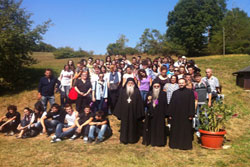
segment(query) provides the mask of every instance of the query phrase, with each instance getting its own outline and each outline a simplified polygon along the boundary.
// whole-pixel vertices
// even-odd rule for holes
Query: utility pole
[[[223,26],[223,56],[225,56],[225,28]]]

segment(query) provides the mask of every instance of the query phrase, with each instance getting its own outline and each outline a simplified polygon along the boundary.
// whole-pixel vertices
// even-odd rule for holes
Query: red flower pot
[[[201,135],[201,146],[205,148],[212,149],[221,149],[222,147],[223,142],[224,140],[224,136],[226,133],[226,131],[214,132],[207,131],[199,129],[199,131]]]

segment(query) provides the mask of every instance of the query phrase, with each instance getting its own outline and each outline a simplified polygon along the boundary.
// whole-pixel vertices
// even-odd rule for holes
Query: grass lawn
[[[157,167],[176,166],[184,166],[215,167],[213,166],[224,167],[230,166],[245,167],[250,166],[250,102],[250,92],[244,90],[235,85],[236,79],[231,73],[250,65],[250,55],[227,55],[225,56],[212,56],[197,58],[193,58],[202,70],[202,75],[205,75],[204,70],[209,67],[213,69],[214,74],[219,80],[222,86],[226,104],[235,106],[235,113],[239,114],[238,118],[231,119],[228,125],[226,138],[229,140],[226,144],[232,146],[228,149],[222,150],[210,150],[201,148],[195,139],[193,143],[193,150],[188,151],[172,150],[168,146],[162,147],[146,147],[140,143],[129,145],[123,145],[119,143],[119,121],[113,116],[109,117],[114,134],[110,139],[98,145],[93,144],[85,145],[81,139],[74,141],[65,140],[59,143],[51,144],[48,137],[41,135],[34,138],[26,139],[17,139],[13,136],[9,138],[0,133],[0,166],[73,166],[82,166],[91,167],[100,166],[105,167],[116,166],[124,166],[128,167],[133,166],[153,166]],[[24,107],[33,107],[37,97],[37,87],[40,76],[43,76],[43,70],[46,68],[52,68],[58,75],[68,59],[55,60],[51,53],[35,53],[33,56],[40,62],[30,67],[31,76],[27,82],[25,89],[16,93],[9,93],[0,96],[0,116],[5,115],[8,104],[14,104],[18,106],[18,111],[22,113]],[[56,94],[56,100],[59,104],[59,94]],[[80,59],[73,59],[76,64]]]

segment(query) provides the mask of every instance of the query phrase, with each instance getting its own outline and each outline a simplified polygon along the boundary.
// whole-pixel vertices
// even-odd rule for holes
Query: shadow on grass
[[[8,88],[0,85],[0,92],[1,96],[6,95],[8,96],[9,95],[17,94],[21,92],[26,90],[30,90],[37,89],[38,87],[39,82],[40,78],[44,76],[45,68],[24,68],[20,74],[18,74],[22,76],[18,76],[16,77],[20,79],[17,79],[17,80],[12,88]]]

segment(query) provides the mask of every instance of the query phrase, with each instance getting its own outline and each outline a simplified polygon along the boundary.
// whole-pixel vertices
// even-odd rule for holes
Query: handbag
[[[78,98],[78,94],[74,87],[72,87],[69,92],[69,96],[68,94],[69,99],[74,100],[76,100]]]

